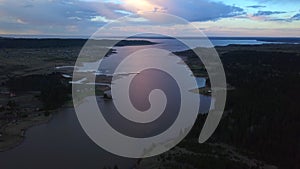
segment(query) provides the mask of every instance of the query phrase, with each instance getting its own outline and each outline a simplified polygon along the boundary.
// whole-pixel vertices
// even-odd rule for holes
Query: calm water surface
[[[49,123],[31,128],[27,132],[25,141],[19,146],[9,151],[0,153],[0,160],[1,168],[6,169],[19,169],[23,168],[34,169],[53,169],[57,168],[72,169],[100,169],[106,166],[115,166],[113,165],[123,166],[118,168],[130,168],[135,164],[136,160],[123,158],[111,154],[103,150],[91,141],[82,129],[77,119],[75,112],[73,108],[67,108],[57,113]]]
[[[136,162],[136,159],[129,159],[116,156],[105,151],[92,142],[80,126],[73,108],[66,108],[55,114],[52,120],[48,123],[30,128],[27,132],[25,141],[17,147],[8,151],[0,153],[0,168],[7,169],[18,169],[22,168],[39,169],[69,168],[76,169],[100,169],[106,166],[112,167],[115,165],[125,169],[133,167]],[[140,49],[148,48],[149,46],[133,46],[129,47],[120,47],[116,48],[118,53],[111,56],[103,60],[100,70],[104,73],[112,73],[121,60],[131,53]],[[187,49],[185,45],[179,44],[171,39],[158,39],[153,41],[161,43],[150,47],[156,47],[173,51],[178,51]],[[208,111],[210,106],[211,98],[206,96],[201,96],[200,112],[204,113]],[[222,41],[212,41],[216,45],[241,44],[241,41]],[[205,86],[205,79],[201,78],[196,78],[198,86]],[[244,41],[244,43],[254,44],[258,44],[261,42],[253,41]],[[106,104],[107,108],[110,108],[111,103]],[[197,47],[197,43],[195,40],[195,47]]]

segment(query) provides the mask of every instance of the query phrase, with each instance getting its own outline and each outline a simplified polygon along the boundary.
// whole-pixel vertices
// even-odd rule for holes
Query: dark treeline
[[[270,52],[237,50],[223,53],[221,57],[227,77],[227,83],[235,87],[235,90],[228,91],[227,101],[224,115],[218,128],[209,142],[223,142],[247,151],[248,155],[271,164],[278,166],[283,169],[296,169],[300,168],[300,110],[299,105],[300,95],[300,57],[298,53],[290,53],[271,51]],[[189,135],[189,138],[197,138],[206,116],[200,116],[197,124]]]
[[[300,167],[298,162],[300,161],[300,111],[299,107],[300,93],[300,57],[297,53],[269,52],[241,51],[225,53],[222,58],[226,74],[228,83],[236,87],[237,90],[229,91],[228,96],[226,110],[230,113],[224,118],[215,135],[217,140],[221,140],[233,145],[247,149],[255,153],[258,158],[279,166],[281,168],[295,169]]]
[[[40,93],[37,97],[42,101],[44,105],[44,109],[49,110],[55,109],[61,106],[66,103],[69,99],[69,95],[71,94],[71,86],[66,79],[62,78],[61,73],[51,73],[53,74],[41,75],[31,75],[23,77],[17,77],[13,78],[8,81],[7,81],[5,85],[8,86],[11,92],[16,92],[37,91]]]
[[[87,39],[57,39],[53,38],[49,39],[37,39],[17,38],[0,38],[0,48],[55,48],[76,47],[83,47],[84,45],[87,41]],[[113,40],[91,40],[91,41],[93,45],[106,46],[127,46],[146,45],[150,45],[157,44],[152,42],[143,40],[123,40],[119,41]]]

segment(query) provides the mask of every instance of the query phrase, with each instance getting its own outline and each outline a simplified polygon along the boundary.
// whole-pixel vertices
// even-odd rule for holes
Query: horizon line
[[[0,34],[0,38],[4,38],[21,39],[86,39],[86,40],[92,37],[88,35],[24,35],[4,34]],[[289,36],[198,36],[200,37],[194,36],[181,36],[175,38],[184,38],[191,39],[204,38],[215,39],[213,38],[233,39],[255,39],[253,40],[260,38],[269,38],[288,39],[300,39],[300,36],[293,37]],[[130,37],[116,36],[103,36],[99,37],[95,37],[98,38],[104,38],[102,39],[109,38],[120,38],[127,39],[125,38],[132,39],[136,38],[153,39],[175,39],[174,37],[158,36],[134,36]]]

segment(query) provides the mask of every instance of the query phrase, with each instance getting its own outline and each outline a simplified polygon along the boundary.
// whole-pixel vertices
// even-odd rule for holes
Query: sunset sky
[[[0,0],[0,35],[48,35],[71,36],[88,36],[92,34],[102,26],[123,16],[151,11],[169,13],[183,18],[194,24],[198,28],[204,32],[207,36],[257,36],[290,37],[300,37],[300,0],[225,0],[221,1],[217,0],[21,0]],[[143,21],[143,18],[132,20],[137,25]]]

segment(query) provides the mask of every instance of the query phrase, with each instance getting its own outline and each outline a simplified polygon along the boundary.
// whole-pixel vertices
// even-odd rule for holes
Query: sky
[[[196,28],[202,31],[208,36],[216,36],[239,37],[244,36],[255,37],[300,37],[300,0],[195,0],[0,0],[0,35],[46,35],[69,36],[90,36],[100,28],[105,25],[111,22],[115,22],[121,17],[149,12],[160,12],[174,15],[182,18],[193,24]],[[137,28],[143,28],[146,19],[139,17],[132,17],[130,21]],[[178,25],[175,24],[170,26],[177,31]]]

